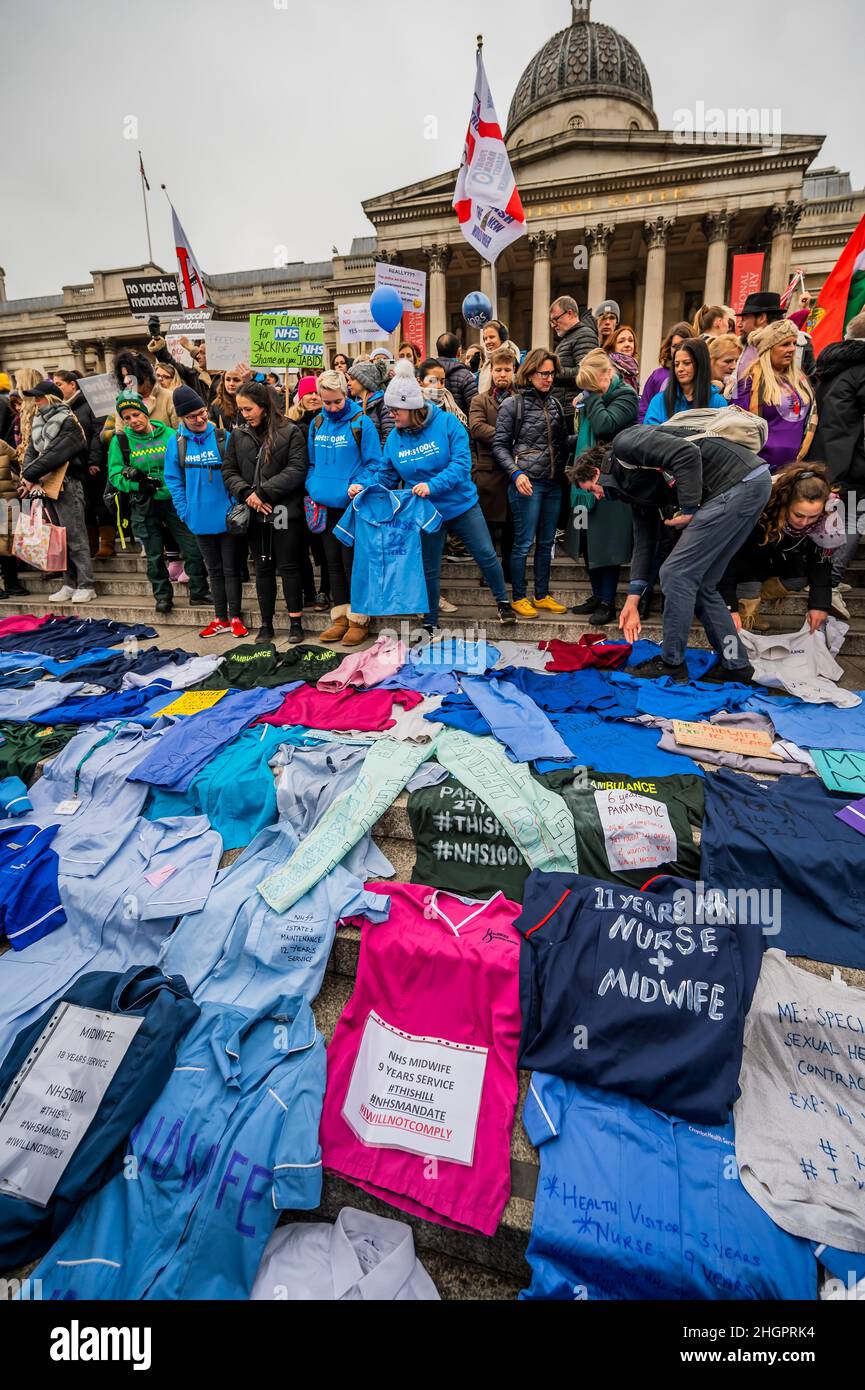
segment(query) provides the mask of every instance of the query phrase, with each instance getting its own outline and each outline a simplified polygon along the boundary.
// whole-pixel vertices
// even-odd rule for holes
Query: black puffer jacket
[[[492,447],[493,457],[501,469],[511,477],[520,471],[533,480],[561,478],[565,463],[567,432],[563,409],[551,392],[544,395],[529,386],[505,400],[499,409]]]
[[[299,520],[303,514],[304,487],[309,464],[306,444],[302,430],[288,419],[280,422],[271,456],[262,467],[260,482],[254,487],[262,441],[250,425],[241,424],[230,433],[222,469],[223,478],[228,492],[238,501],[244,501],[255,490],[262,501],[274,506],[285,507],[287,520]]]
[[[865,339],[850,339],[827,346],[818,358],[815,374],[818,422],[809,453],[809,461],[825,463],[834,482],[851,483],[865,481],[865,436],[862,423],[865,416]]]
[[[572,402],[577,393],[576,378],[582,360],[588,352],[598,348],[599,344],[597,320],[588,308],[581,316],[578,322],[559,339],[554,348],[561,366],[561,373],[554,379],[553,392],[562,405],[569,421],[573,419],[574,412]]]
[[[104,451],[101,441],[101,435],[93,412],[82,392],[78,391],[66,403],[77,419],[87,442],[86,450],[82,450],[80,465],[82,470],[89,466],[99,467],[103,463]]]
[[[88,444],[75,414],[67,407],[63,407],[65,414],[58,432],[41,454],[37,450],[32,439],[27,447],[22,464],[22,475],[29,483],[37,483],[46,475],[54,471],[64,464],[68,464],[67,477],[81,481],[88,453]]]
[[[465,415],[468,416],[470,401],[478,392],[478,385],[475,376],[463,363],[456,359],[439,358],[440,365],[444,368],[446,379],[446,386]]]
[[[773,576],[786,585],[792,580],[807,579],[809,587],[808,608],[829,612],[832,600],[832,566],[831,553],[820,547],[806,534],[794,538],[784,533],[776,542],[764,544],[763,527],[759,523],[727,565],[727,569],[717,587],[730,611],[738,612],[737,587],[741,584],[765,581]]]

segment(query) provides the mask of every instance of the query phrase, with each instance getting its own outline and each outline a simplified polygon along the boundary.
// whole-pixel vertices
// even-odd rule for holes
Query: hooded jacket
[[[586,309],[578,321],[557,342],[554,349],[561,366],[561,373],[554,378],[553,392],[564,408],[566,418],[570,421],[574,414],[572,402],[577,393],[576,378],[582,360],[588,352],[599,347],[599,339],[597,321],[591,311]]]
[[[224,533],[226,529],[226,514],[232,502],[223,479],[218,437],[214,425],[210,421],[204,434],[195,433],[182,423],[177,433],[170,438],[165,452],[164,477],[179,517],[197,535],[212,535]],[[178,442],[182,438],[185,442],[184,466],[180,465]],[[223,454],[227,448],[227,436],[223,435]]]
[[[244,502],[253,491],[269,505],[285,507],[287,520],[297,520],[303,515],[303,495],[308,463],[302,432],[292,421],[283,418],[278,427],[274,445],[267,462],[262,465],[260,479],[255,481],[262,441],[250,425],[240,423],[229,435],[222,470],[223,481],[232,498]]]
[[[851,483],[865,481],[865,439],[863,435],[863,418],[865,414],[865,339],[848,339],[828,345],[819,355],[815,372],[818,421],[808,458],[826,464],[834,482]]]
[[[470,403],[474,396],[478,394],[478,383],[473,373],[459,359],[437,358],[444,370],[446,379],[445,385],[452,395],[457,405],[468,418]]]
[[[446,522],[460,516],[478,503],[478,493],[471,476],[471,453],[468,432],[456,417],[431,402],[426,407],[428,417],[420,429],[394,429],[388,437],[384,452],[384,472],[380,480],[385,487],[398,487],[401,479],[410,488],[422,481],[430,486],[430,500]]]
[[[124,428],[123,433],[129,445],[129,465],[159,481],[159,486],[152,499],[156,501],[167,501],[171,497],[164,478],[165,453],[169,442],[174,437],[174,431],[163,423],[151,420],[152,430],[150,434],[137,434],[130,428]],[[111,440],[108,455],[108,481],[118,492],[130,494],[135,501],[141,493],[139,482],[123,477],[123,470],[127,465],[117,434]],[[140,497],[145,502],[151,499],[145,494]]]
[[[376,426],[355,401],[347,399],[343,409],[334,416],[322,410],[313,421],[306,436],[310,469],[306,482],[308,495],[320,505],[344,510],[348,504],[348,488],[355,483],[365,487],[377,481],[382,461],[382,451]]]

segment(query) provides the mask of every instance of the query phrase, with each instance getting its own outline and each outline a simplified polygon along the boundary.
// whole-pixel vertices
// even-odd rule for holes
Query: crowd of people
[[[555,348],[519,348],[499,319],[485,324],[480,343],[462,349],[454,333],[442,334],[431,357],[404,342],[395,361],[385,347],[353,360],[338,352],[328,368],[292,384],[239,363],[232,371],[208,372],[205,344],[186,341],[185,364],[174,360],[154,319],[146,353],[128,348],[116,357],[117,405],[105,421],[96,421],[74,372],[0,374],[0,488],[5,496],[44,497],[44,479],[62,474],[59,494],[46,504],[67,535],[67,570],[51,601],[85,603],[95,597],[94,574],[119,546],[141,546],[159,615],[172,610],[177,583],[187,585],[190,604],[215,610],[201,635],[246,637],[242,586],[254,570],[261,640],[273,639],[278,576],[294,645],[304,639],[304,609],[330,610],[322,642],[352,648],[366,641],[372,616],[351,604],[353,556],[339,523],[357,496],[375,484],[430,501],[442,523],[420,535],[428,602],[422,620],[431,633],[455,606],[440,595],[442,558],[475,561],[504,625],[568,611],[552,592],[552,559],[558,553],[585,565],[592,595],[572,610],[594,628],[615,624],[634,641],[660,587],[664,641],[658,672],[680,677],[687,632],[696,612],[720,658],[718,673],[748,677],[748,663],[736,631],[761,625],[760,600],[809,586],[809,623],[817,626],[831,610],[845,618],[844,575],[859,538],[849,527],[815,558],[808,537],[864,475],[865,315],[850,320],[844,339],[816,359],[804,327],[809,300],[786,316],[777,293],[752,293],[740,312],[712,304],[669,329],[641,390],[641,344],[612,299],[582,311],[573,296],[561,295],[549,308]],[[0,540],[4,593],[25,593],[9,530]],[[631,565],[627,594],[619,600],[622,569]],[[787,498],[780,535],[775,524],[780,498]],[[805,512],[791,502],[808,494]],[[750,433],[741,416],[760,423]],[[530,593],[526,565],[533,552]]]

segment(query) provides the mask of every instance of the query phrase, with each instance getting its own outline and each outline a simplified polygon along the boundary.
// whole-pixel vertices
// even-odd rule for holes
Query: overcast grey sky
[[[0,252],[9,298],[56,293],[64,283],[86,282],[92,270],[139,263],[147,259],[137,153],[140,144],[149,181],[154,258],[174,270],[169,210],[158,185],[165,181],[205,274],[270,266],[284,245],[290,260],[327,260],[334,244],[344,252],[355,235],[371,234],[360,201],[458,165],[471,101],[476,33],[484,32],[488,75],[503,125],[517,80],[533,53],[571,18],[571,0],[320,0],[30,0],[15,4],[3,0],[0,170],[4,215],[0,221]],[[820,164],[838,164],[860,187],[865,171],[861,66],[865,25],[863,0],[692,0],[682,6],[634,0],[593,0],[592,18],[614,26],[636,46],[648,68],[661,128],[672,128],[674,110],[703,101],[706,106],[781,108],[783,131],[827,134]],[[438,139],[425,139],[426,117],[438,119]],[[127,116],[138,121],[138,138],[123,138]]]

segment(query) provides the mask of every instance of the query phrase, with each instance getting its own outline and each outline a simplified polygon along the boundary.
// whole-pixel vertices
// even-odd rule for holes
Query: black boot
[[[742,667],[734,668],[723,665],[720,661],[700,678],[704,681],[720,683],[732,682],[747,685],[760,683],[753,681],[754,669],[752,665],[748,664]]]
[[[301,620],[292,618],[290,624],[289,638],[288,639],[289,645],[296,645],[302,642],[304,638],[304,633]]]
[[[582,616],[592,614],[599,606],[599,600],[593,596],[579,604],[572,607],[572,613]]]
[[[611,604],[598,603],[591,614],[589,619],[590,623],[593,627],[600,627],[607,626],[615,620],[616,613],[615,606]]]
[[[274,638],[274,629],[271,621],[264,619],[254,639],[256,643],[271,642]]]
[[[654,598],[654,591],[648,588],[639,599],[638,610],[641,620],[646,621],[649,617],[652,610]]]
[[[688,683],[689,675],[686,664],[671,665],[665,662],[662,657],[658,656],[644,662],[626,668],[627,672],[642,678],[653,679],[667,677],[678,683]]]

